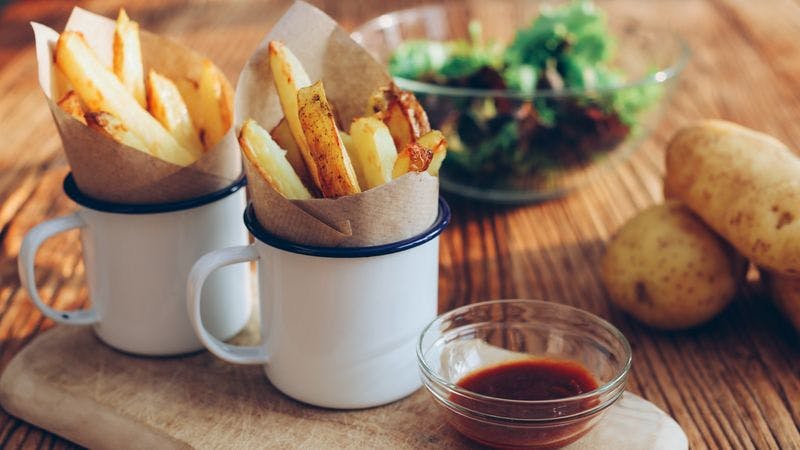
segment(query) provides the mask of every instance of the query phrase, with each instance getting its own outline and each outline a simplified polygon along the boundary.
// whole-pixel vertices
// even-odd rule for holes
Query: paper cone
[[[386,244],[409,238],[426,230],[436,219],[438,212],[438,179],[426,173],[410,173],[382,186],[355,195],[333,199],[287,200],[267,184],[245,158],[245,167],[248,174],[248,188],[258,220],[265,229],[278,236],[301,244],[331,247],[356,247]],[[291,6],[261,42],[240,75],[235,97],[235,127],[238,132],[245,120],[251,118],[267,129],[272,129],[283,116],[269,64],[268,43],[273,40],[283,42],[303,64],[311,80],[323,80],[327,97],[332,104],[343,127],[347,129],[354,118],[364,115],[368,99],[375,90],[390,83],[391,78],[382,65],[375,60],[326,14],[305,2],[298,1]]]
[[[149,204],[188,200],[223,188],[234,182],[242,173],[241,156],[232,128],[219,143],[191,165],[184,167],[169,163],[117,142],[90,129],[60,109],[56,103],[63,94],[64,81],[54,65],[53,52],[59,33],[43,25],[32,22],[36,42],[39,83],[46,97],[64,146],[65,152],[78,188],[85,194],[96,199],[125,204]],[[141,44],[145,74],[151,67],[174,81],[198,80],[204,57],[189,49],[168,39],[140,30]],[[114,21],[75,7],[65,28],[82,32],[100,59],[111,67]],[[222,87],[230,92],[231,88],[227,83]]]

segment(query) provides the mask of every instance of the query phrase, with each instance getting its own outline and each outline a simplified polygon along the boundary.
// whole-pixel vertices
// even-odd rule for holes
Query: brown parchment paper
[[[249,190],[257,218],[263,227],[274,234],[297,243],[330,247],[349,247],[387,244],[408,238],[425,231],[435,220],[438,212],[438,179],[426,173],[410,173],[379,187],[355,195],[333,199],[287,200],[264,181],[248,160],[244,157]],[[251,117],[266,129],[274,128],[283,116],[268,61],[268,43],[273,40],[282,41],[302,62],[312,82],[321,79],[342,127],[346,130],[353,119],[364,114],[368,98],[376,89],[389,83],[391,78],[382,65],[375,60],[326,14],[305,2],[299,1],[293,4],[261,42],[240,74],[235,100],[235,127],[238,131],[245,120]]]
[[[56,103],[64,92],[64,77],[54,64],[53,53],[59,34],[50,28],[37,23],[31,23],[35,36],[40,86],[44,92],[61,138],[65,152],[77,185],[84,194],[100,200],[131,204],[148,204],[186,200],[221,189],[235,181],[242,174],[241,157],[232,127],[219,143],[196,162],[185,167],[169,163],[117,142],[90,129],[61,110]],[[140,35],[145,73],[152,67],[177,83],[199,80],[204,56],[166,38],[141,30]],[[112,62],[112,47],[115,21],[75,7],[64,29],[80,31],[101,60],[110,67]],[[231,86],[224,83],[223,88],[233,96]]]

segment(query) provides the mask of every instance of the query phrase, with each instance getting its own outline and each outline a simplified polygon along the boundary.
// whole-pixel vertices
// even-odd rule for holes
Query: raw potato
[[[762,271],[762,275],[766,278],[774,301],[776,305],[790,321],[799,332],[800,330],[800,278],[790,277],[778,274],[768,274]]]
[[[602,279],[614,304],[650,326],[663,329],[679,329],[688,328],[708,321],[727,306],[736,293],[736,265],[729,247],[697,218],[689,209],[677,202],[670,202],[648,208],[625,224],[609,243],[601,264]]]
[[[782,274],[800,276],[800,182],[800,161],[785,145],[773,138],[732,123],[720,121],[706,121],[681,129],[670,142],[666,155],[665,193],[682,201],[741,253],[757,265]]]

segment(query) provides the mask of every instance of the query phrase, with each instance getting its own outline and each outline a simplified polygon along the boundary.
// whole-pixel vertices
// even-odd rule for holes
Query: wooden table
[[[739,298],[719,318],[695,330],[672,333],[651,331],[610,305],[601,285],[597,266],[605,242],[618,227],[640,209],[662,200],[663,148],[671,133],[690,120],[708,117],[726,118],[768,132],[800,151],[800,1],[684,0],[647,3],[649,12],[686,37],[695,55],[661,124],[630,161],[614,171],[592,180],[587,187],[564,199],[529,207],[499,208],[451,199],[455,217],[441,244],[440,311],[471,302],[499,298],[539,298],[576,305],[606,317],[623,331],[633,346],[634,366],[628,387],[670,413],[685,429],[693,448],[800,448],[800,342],[797,334],[760,293],[752,292]],[[16,258],[22,237],[34,224],[76,209],[60,191],[67,168],[56,131],[36,80],[36,65],[28,20],[36,20],[61,30],[72,4],[55,0],[11,3],[0,16],[0,217],[0,369],[35,335],[54,325],[34,308],[17,280]],[[128,0],[125,5],[130,15],[151,31],[165,33],[211,56],[234,81],[247,56],[288,2],[200,2]],[[77,231],[49,241],[38,256],[40,290],[59,308],[77,308],[88,302]],[[0,412],[0,446],[11,448],[71,447],[70,443]],[[339,2],[325,0],[323,8],[349,28],[381,12],[415,2]],[[79,5],[108,16],[116,15],[116,2],[88,1]]]

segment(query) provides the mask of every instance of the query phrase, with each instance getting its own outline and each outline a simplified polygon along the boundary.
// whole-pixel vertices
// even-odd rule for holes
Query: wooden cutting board
[[[445,449],[477,447],[446,426],[424,388],[405,399],[386,406],[358,411],[336,411],[307,406],[284,396],[267,382],[260,367],[230,365],[205,352],[174,358],[143,358],[120,353],[102,344],[89,329],[58,326],[40,335],[11,361],[0,379],[0,403],[9,413],[87,447],[100,449],[133,448],[389,448],[396,449],[429,448]],[[687,438],[677,423],[651,403],[627,392],[592,432],[568,449],[624,450],[628,449],[679,450],[688,449]],[[238,340],[247,342],[251,336],[243,335]]]

